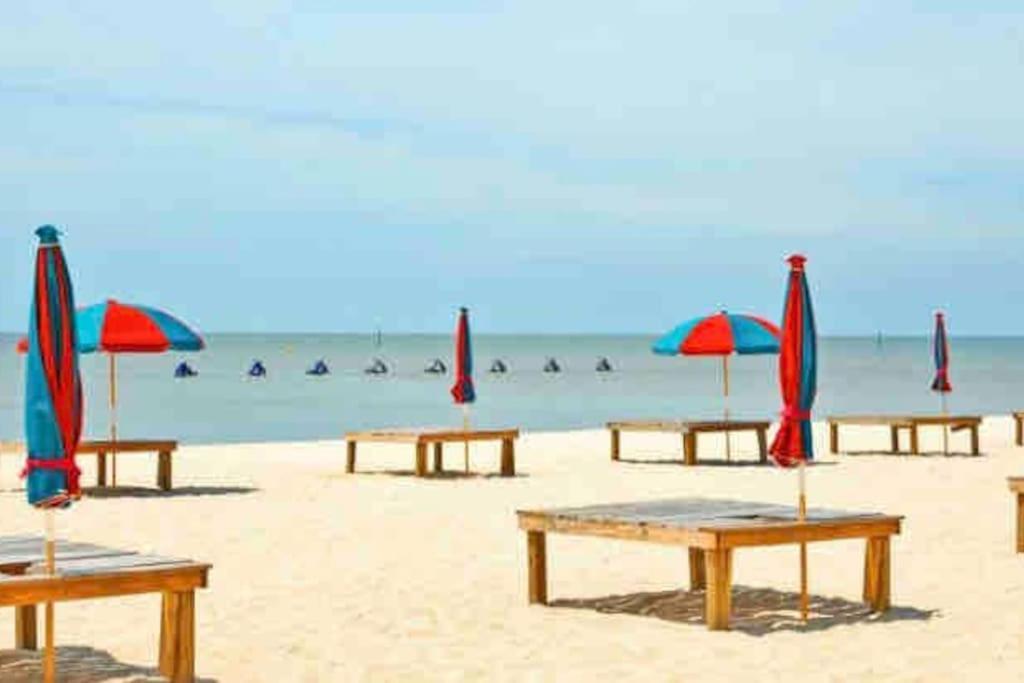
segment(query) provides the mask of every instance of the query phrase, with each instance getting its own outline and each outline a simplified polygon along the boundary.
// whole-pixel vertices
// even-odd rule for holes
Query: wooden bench
[[[1012,412],[1012,417],[1015,422],[1015,442],[1017,446],[1024,446],[1024,411]]]
[[[699,499],[677,499],[562,509],[518,511],[519,527],[527,534],[529,603],[547,605],[546,533],[559,533],[685,546],[689,549],[690,590],[705,589],[705,617],[708,630],[728,630],[730,625],[732,566],[732,555],[735,548],[808,543],[846,539],[866,538],[863,598],[873,611],[883,612],[890,607],[890,536],[900,533],[902,517],[870,513],[860,513],[810,509],[805,522],[798,522],[796,507],[736,501]]]
[[[982,420],[982,416],[948,415],[857,415],[853,416],[830,416],[828,420],[831,452],[840,453],[839,436],[839,427],[856,425],[865,426],[885,426],[890,428],[891,453],[900,453],[899,431],[905,429],[909,434],[909,453],[919,456],[919,428],[929,426],[949,427],[953,432],[966,430],[970,431],[970,453],[976,456],[980,454],[979,437],[979,430]]]
[[[1024,553],[1024,477],[1009,477],[1008,482],[1010,491],[1016,495],[1016,552],[1020,553]]]
[[[692,466],[698,463],[697,435],[701,433],[751,431],[756,432],[758,443],[760,463],[766,463],[768,454],[767,441],[767,432],[771,422],[763,421],[687,421],[665,420],[631,420],[606,423],[611,437],[611,460],[620,461],[622,432],[655,432],[681,434],[683,443],[683,460],[685,465]]]
[[[156,486],[163,491],[170,491],[172,487],[172,456],[178,447],[178,442],[169,440],[119,440],[115,442],[107,440],[81,441],[76,456],[95,455],[97,459],[96,474],[96,488],[108,487],[107,470],[107,456],[113,454],[149,452],[157,454]],[[0,451],[15,451],[24,454],[24,442],[0,442]]]
[[[151,593],[160,593],[162,597],[158,666],[160,673],[174,683],[194,682],[195,627],[194,622],[195,589],[206,587],[210,565],[184,560],[121,551],[91,544],[56,541],[56,574],[44,574],[43,538],[30,536],[0,537],[0,607],[15,607],[15,645],[18,649],[37,650],[37,604]]]
[[[427,446],[433,443],[433,462],[435,473],[444,471],[443,456],[443,447],[445,443],[463,443],[481,441],[497,441],[501,442],[500,470],[501,476],[510,477],[515,476],[515,451],[514,444],[520,433],[517,429],[471,429],[467,431],[449,428],[395,428],[365,431],[350,432],[345,435],[347,446],[346,473],[354,473],[356,463],[356,450],[358,442],[380,442],[405,443],[414,445],[416,477],[424,477],[428,475],[427,460]]]

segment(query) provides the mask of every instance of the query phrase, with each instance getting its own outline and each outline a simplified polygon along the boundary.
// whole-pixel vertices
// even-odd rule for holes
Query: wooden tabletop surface
[[[443,426],[441,427],[397,427],[349,432],[345,434],[345,439],[353,441],[397,441],[402,442],[435,441],[488,440],[511,439],[519,438],[519,430],[514,428],[472,428],[465,430],[458,427]]]
[[[628,420],[612,421],[607,423],[607,429],[624,430],[667,431],[705,430],[721,430],[732,429],[736,430],[753,429],[766,429],[771,425],[770,421],[737,420],[666,420],[654,419],[642,420]]]

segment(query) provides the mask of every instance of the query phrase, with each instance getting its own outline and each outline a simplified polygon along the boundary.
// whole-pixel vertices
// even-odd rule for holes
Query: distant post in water
[[[455,403],[462,407],[463,430],[468,433],[470,425],[470,406],[475,400],[476,396],[472,376],[473,370],[471,337],[469,323],[469,313],[467,307],[460,307],[455,333],[455,382],[450,391]],[[464,464],[465,472],[469,473],[469,444],[468,437],[464,443]]]

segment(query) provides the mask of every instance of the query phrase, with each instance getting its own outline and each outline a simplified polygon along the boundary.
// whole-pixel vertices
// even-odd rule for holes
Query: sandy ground
[[[120,481],[137,487],[91,497],[58,518],[61,537],[211,561],[211,586],[197,598],[197,670],[203,681],[677,681],[1024,680],[1024,557],[1013,554],[1013,508],[1005,477],[1024,473],[1024,450],[1012,447],[1009,419],[988,419],[981,438],[985,457],[826,456],[808,474],[811,505],[905,514],[904,532],[893,544],[893,611],[873,617],[860,605],[863,542],[847,541],[810,546],[812,621],[804,628],[796,618],[797,550],[792,547],[739,551],[735,559],[734,631],[711,634],[702,625],[702,595],[686,593],[687,563],[684,548],[552,535],[548,549],[552,607],[527,606],[525,536],[516,528],[515,509],[686,496],[724,497],[794,504],[796,475],[769,467],[711,464],[691,469],[681,467],[676,437],[625,435],[623,463],[610,462],[606,432],[527,434],[519,442],[516,479],[485,476],[415,480],[409,447],[363,446],[359,474],[343,475],[344,449],[342,442],[182,448],[175,461],[176,492],[165,496],[152,491],[156,459],[137,455],[121,456]],[[140,597],[59,605],[58,630],[62,670],[71,681],[154,680],[160,598]],[[42,517],[25,504],[15,476],[21,464],[10,456],[0,459],[0,513],[5,534],[40,530]],[[0,681],[34,680],[32,655],[0,650]],[[887,445],[887,430],[857,427],[846,444],[864,452]],[[474,445],[474,467],[496,473],[497,447]],[[752,453],[753,438],[737,436],[737,451]],[[938,431],[923,440],[924,448],[939,449]],[[460,445],[448,457],[449,467],[461,466]],[[818,452],[825,452],[825,430],[818,426]],[[712,454],[722,447],[711,438],[701,446]],[[87,459],[83,468],[91,483],[94,461]]]

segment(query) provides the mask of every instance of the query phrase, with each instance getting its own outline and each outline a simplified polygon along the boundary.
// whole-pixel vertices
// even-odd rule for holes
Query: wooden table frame
[[[768,450],[767,443],[767,431],[771,424],[767,421],[738,421],[732,420],[708,421],[658,420],[629,420],[608,422],[606,426],[610,433],[611,445],[611,460],[616,461],[620,460],[621,450],[621,432],[653,432],[678,434],[682,436],[683,448],[683,463],[688,466],[698,465],[697,435],[701,433],[755,431],[757,436],[759,460],[762,464],[767,463]]]
[[[857,416],[832,416],[827,419],[829,427],[830,441],[830,452],[840,454],[839,435],[839,427],[855,425],[866,426],[887,426],[890,430],[890,438],[891,452],[895,454],[901,453],[899,437],[900,430],[906,430],[909,435],[909,454],[920,455],[918,431],[922,427],[931,426],[948,427],[954,432],[966,430],[970,432],[970,451],[972,455],[980,455],[979,429],[983,418],[979,416],[955,415],[946,416],[936,415],[919,416],[909,415],[859,415]]]
[[[156,486],[162,491],[172,491],[172,455],[178,448],[178,442],[171,440],[119,440],[115,442],[107,440],[87,440],[80,443],[75,456],[96,455],[96,488],[104,488],[108,486],[107,469],[107,456],[113,454],[152,452],[157,454]],[[0,450],[9,450],[24,453],[24,442],[0,442]]]
[[[56,551],[56,576],[32,572],[44,562],[42,537],[0,537],[0,607],[15,607],[15,644],[18,649],[37,650],[37,604],[81,600],[160,592],[162,596],[158,666],[160,673],[174,683],[190,683],[195,680],[195,590],[206,587],[212,565],[121,551],[93,545],[58,541]]]
[[[1024,411],[1016,411],[1011,415],[1015,423],[1015,444],[1018,446],[1024,446]]]
[[[1010,491],[1016,495],[1016,553],[1024,553],[1024,477],[1008,477],[1008,483]]]
[[[503,477],[515,477],[515,442],[519,435],[519,429],[472,429],[465,431],[459,429],[443,428],[438,429],[428,428],[397,428],[351,432],[344,435],[347,446],[346,473],[355,473],[357,443],[366,442],[408,443],[414,445],[415,461],[415,473],[418,478],[428,476],[427,450],[429,445],[433,444],[433,467],[436,474],[444,471],[443,454],[444,443],[461,443],[483,441],[497,441],[501,442],[500,473]]]
[[[518,524],[527,535],[528,597],[530,604],[548,604],[546,533],[558,533],[684,546],[688,548],[690,586],[692,590],[705,589],[705,617],[708,630],[728,630],[730,625],[733,550],[741,548],[862,538],[866,540],[863,598],[873,611],[883,612],[890,607],[890,537],[900,533],[902,517],[877,514],[809,510],[807,522],[796,522],[796,509],[791,507],[717,500],[684,499],[672,501],[654,501],[571,509],[518,511]]]

